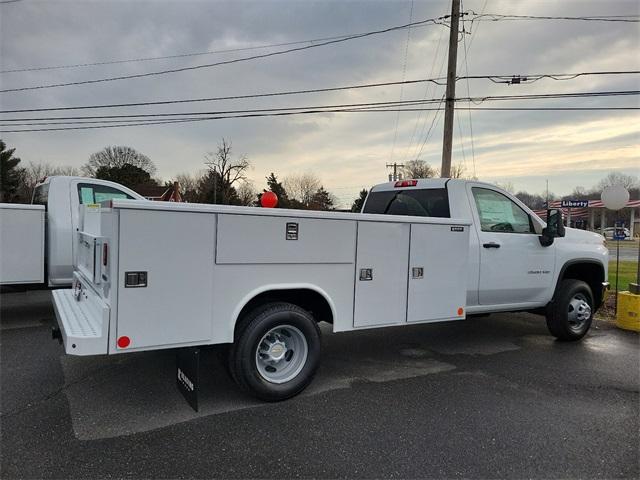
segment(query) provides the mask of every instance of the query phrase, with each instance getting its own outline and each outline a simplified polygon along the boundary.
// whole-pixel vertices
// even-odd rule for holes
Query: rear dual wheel
[[[251,312],[241,321],[229,353],[229,370],[234,381],[246,392],[262,400],[269,401],[277,401],[289,398],[298,394],[311,382],[319,364],[321,347],[319,326],[311,314],[298,306],[283,302],[268,304]]]

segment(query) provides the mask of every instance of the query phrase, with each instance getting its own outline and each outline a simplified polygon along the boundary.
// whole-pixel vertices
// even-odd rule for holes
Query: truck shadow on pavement
[[[216,348],[204,349],[201,356],[199,412],[192,411],[175,386],[175,350],[156,351],[113,356],[79,357],[61,355],[60,359],[66,384],[65,393],[68,400],[75,434],[81,440],[115,437],[160,428],[205,416],[270,405],[243,394],[231,380],[224,368]],[[436,325],[426,325],[332,334],[330,325],[323,325],[323,356],[320,368],[311,385],[302,393],[302,397],[318,395],[334,390],[351,388],[359,382],[387,382],[448,372],[456,369],[456,358],[472,356],[489,356],[520,349],[519,340],[525,333],[544,340],[540,321],[516,322],[517,330],[491,327],[486,318],[479,324],[477,319]]]

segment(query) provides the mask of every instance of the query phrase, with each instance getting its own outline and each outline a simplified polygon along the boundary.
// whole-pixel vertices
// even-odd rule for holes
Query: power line
[[[403,160],[406,162],[410,157],[409,151],[413,143],[416,134],[418,130],[418,126],[423,115],[423,112],[419,112],[416,118],[412,134],[406,148],[406,153]],[[441,29],[439,34],[435,52],[430,68],[429,77],[433,76],[439,53],[442,37],[445,30]],[[424,98],[426,101],[429,91],[429,87],[432,87],[432,96],[435,95],[436,85],[434,83],[425,85]],[[441,76],[444,63],[445,56],[441,65],[438,75]],[[426,117],[422,129],[423,133],[426,126],[427,121]]]
[[[22,118],[16,119],[2,119],[2,121],[21,121],[26,120],[35,121],[39,120],[94,119],[123,118],[150,117],[165,117],[185,115],[215,115],[243,113],[258,112],[281,111],[317,109],[328,108],[346,108],[357,107],[380,106],[390,106],[420,104],[426,103],[422,100],[406,100],[404,101],[372,102],[366,102],[347,104],[341,104],[297,107],[282,107],[274,108],[254,109],[215,111],[191,112],[174,112],[160,113],[138,114],[122,114],[108,115],[86,116],[59,117]]]
[[[65,69],[122,64],[140,62],[168,59],[184,58],[227,53],[231,53],[295,45],[340,39],[352,36],[353,34],[347,34],[343,35],[287,42],[258,45],[248,47],[205,51],[201,52],[193,52],[161,56],[144,57],[127,59],[73,64],[21,68],[4,70],[0,70],[0,74],[11,73]]]
[[[473,175],[474,179],[476,177],[476,173],[475,150],[473,133],[472,118],[471,110],[468,108],[468,115],[470,135],[471,149],[472,157]],[[473,34],[477,32],[477,28],[471,35],[472,35],[469,43],[469,47],[467,47],[466,36],[463,31],[463,48],[464,52],[465,72],[467,77],[469,76],[468,59],[468,55],[474,36]],[[467,92],[467,96],[471,98],[470,89],[470,83],[468,77],[466,80]],[[483,13],[488,1],[489,0],[485,0],[484,4],[482,8]],[[470,103],[466,106],[470,107],[472,105]],[[464,20],[463,22],[463,29],[464,31]]]
[[[406,77],[406,73],[408,54],[411,37],[411,29],[409,28],[407,32],[407,36],[404,55],[404,59],[402,73],[402,81],[404,81]],[[397,112],[395,122],[394,134],[390,156],[389,158],[393,160],[394,153],[397,139],[398,128],[399,124],[400,112]],[[413,16],[414,0],[412,0],[411,3],[409,22],[411,23]],[[401,85],[400,90],[400,99],[402,102],[404,90],[404,85]]]
[[[189,103],[208,102],[230,100],[283,96],[305,94],[328,92],[389,86],[429,82],[437,82],[442,79],[429,79],[407,80],[403,82],[387,82],[323,88],[252,94],[226,96],[203,98],[156,101],[123,103],[115,104],[88,105],[71,107],[54,107],[27,109],[3,110],[0,113],[20,113],[46,111],[56,111],[111,108],[115,108],[162,105]]]
[[[430,137],[439,115],[441,113],[444,100],[446,94],[443,94],[439,102],[435,113],[431,123],[417,154],[413,157],[416,161],[422,153],[423,149]]]
[[[488,13],[477,15],[472,9],[467,12],[473,15],[473,21],[509,21],[532,20],[557,20],[580,21],[614,22],[636,23],[640,22],[640,16],[636,14],[630,15],[615,15],[593,16],[546,16],[524,15],[514,15],[494,14]]]
[[[287,42],[275,43],[228,49],[214,50],[159,56],[141,57],[124,59],[70,64],[47,66],[28,67],[0,70],[0,74],[36,71],[42,71],[112,65],[170,59],[194,57],[226,53],[230,53],[304,44],[349,38],[355,35],[362,35],[358,34],[348,34]],[[482,21],[521,20],[575,20],[598,21],[613,21],[638,22],[632,19],[638,15],[583,17],[543,17],[510,15],[484,14],[484,6],[479,15],[472,11],[468,12],[476,15],[471,21],[477,20]],[[0,4],[16,3],[24,0],[1,0]],[[444,15],[443,20],[449,17]],[[423,25],[415,25],[418,27]]]
[[[379,107],[364,107],[337,109],[322,109],[298,112],[266,113],[260,113],[240,115],[224,115],[216,116],[215,119],[225,119],[270,116],[275,116],[288,113],[292,114],[309,113],[356,113],[399,112],[434,111],[440,111],[440,108],[392,108],[381,106]],[[31,123],[15,123],[3,125],[0,124],[0,127],[31,126],[54,125],[91,124],[125,124],[128,122],[139,122],[139,125],[184,122],[196,121],[214,119],[214,117],[187,117],[178,119],[130,119],[110,120],[62,121]],[[471,110],[494,111],[623,111],[640,110],[640,107],[472,107]]]
[[[39,132],[46,131],[77,130],[139,126],[170,124],[226,119],[272,117],[311,114],[334,113],[358,113],[395,112],[395,109],[371,109],[362,108],[356,109],[316,110],[290,112],[260,113],[226,116],[164,120],[151,120],[133,123],[123,123],[115,125],[96,125],[77,127],[70,127],[35,129],[5,130],[0,132],[1,133]],[[635,111],[640,110],[640,107],[522,107],[472,107],[472,110],[493,111],[611,111]],[[421,109],[408,108],[401,111],[417,111]],[[441,108],[429,108],[424,110],[441,110]]]
[[[220,115],[285,111],[297,110],[368,107],[424,105],[428,104],[441,103],[442,99],[433,98],[431,99],[418,99],[398,101],[374,102],[366,102],[346,104],[339,104],[253,109],[232,110],[189,112],[170,112],[139,114],[122,114],[87,116],[47,117],[30,118],[2,119],[6,122],[27,121],[74,120],[101,119],[166,117],[190,115],[194,116],[203,115]],[[469,102],[479,104],[489,101],[531,100],[550,99],[579,98],[604,97],[639,95],[640,90],[625,90],[621,91],[566,92],[562,93],[502,95],[475,97],[457,97],[455,102]]]
[[[91,84],[146,77],[175,73],[238,63],[301,51],[344,42],[351,40],[357,39],[404,29],[416,26],[431,24],[440,24],[439,21],[446,19],[448,16],[441,16],[379,30],[371,31],[338,39],[330,40],[314,44],[245,57],[212,63],[143,73],[138,74],[115,76],[89,80],[15,88],[0,90],[1,93],[25,91]]]
[[[22,109],[0,110],[0,113],[18,113],[94,109],[117,108],[162,105],[220,101],[295,95],[338,91],[400,85],[423,83],[431,83],[435,85],[443,85],[444,76],[433,78],[364,84],[334,87],[263,93],[188,99],[180,99],[156,101],[88,105],[65,107],[53,107]],[[640,71],[596,71],[590,72],[559,74],[547,74],[523,75],[523,77],[529,78],[542,77],[540,78],[559,79],[556,77],[567,77],[576,78],[581,76],[602,75],[618,75],[639,74]],[[457,80],[468,80],[514,78],[514,75],[476,75],[457,77]]]

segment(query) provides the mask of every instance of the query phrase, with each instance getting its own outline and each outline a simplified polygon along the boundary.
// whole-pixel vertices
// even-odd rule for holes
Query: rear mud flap
[[[197,412],[198,408],[199,374],[200,349],[197,347],[188,347],[177,350],[176,359],[176,382],[178,389],[190,406]]]

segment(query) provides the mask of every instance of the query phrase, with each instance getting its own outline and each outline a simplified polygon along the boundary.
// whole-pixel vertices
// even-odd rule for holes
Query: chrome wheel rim
[[[581,331],[587,321],[591,318],[592,310],[585,295],[578,293],[569,302],[567,315],[569,326],[573,331]]]
[[[269,330],[258,343],[255,356],[256,360],[256,365],[258,372],[263,379],[271,383],[280,384],[288,382],[298,375],[306,363],[308,352],[308,345],[305,337],[299,329],[290,325],[281,325]]]

